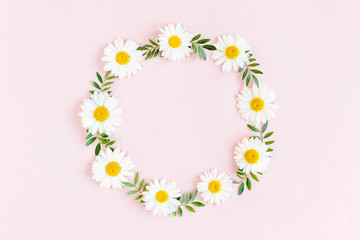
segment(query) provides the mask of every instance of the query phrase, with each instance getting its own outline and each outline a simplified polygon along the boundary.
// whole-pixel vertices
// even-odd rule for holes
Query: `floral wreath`
[[[148,210],[152,210],[154,215],[166,215],[182,216],[184,208],[191,212],[195,212],[195,207],[205,207],[204,203],[197,201],[198,192],[205,203],[218,205],[229,198],[234,185],[238,185],[238,195],[242,194],[246,188],[251,191],[252,185],[252,180],[259,181],[258,177],[268,167],[273,149],[268,146],[275,142],[268,139],[274,132],[267,132],[269,120],[274,118],[274,110],[279,107],[273,103],[276,97],[275,92],[260,84],[256,76],[258,74],[263,74],[260,70],[253,68],[259,66],[252,54],[246,41],[237,34],[219,36],[217,42],[212,45],[208,44],[209,38],[200,39],[201,34],[191,35],[182,24],[167,24],[155,40],[149,39],[149,43],[142,46],[131,40],[115,39],[114,43],[110,43],[105,47],[102,61],[106,62],[104,69],[106,73],[103,77],[97,72],[97,81],[91,82],[96,90],[90,90],[91,96],[85,100],[80,114],[83,126],[88,133],[86,147],[97,141],[95,152],[95,160],[92,165],[92,177],[103,188],[121,189],[125,186],[133,189],[126,194],[135,195],[135,199]],[[133,173],[135,165],[129,156],[118,148],[114,148],[115,141],[109,137],[122,122],[122,108],[118,106],[118,99],[111,95],[111,88],[115,78],[129,78],[141,69],[140,62],[143,58],[147,60],[158,57],[173,60],[183,60],[191,54],[198,55],[200,59],[207,60],[207,51],[213,51],[211,56],[214,60],[215,65],[222,65],[223,72],[230,72],[232,69],[240,74],[246,85],[236,97],[236,106],[241,117],[246,121],[253,123],[246,125],[256,134],[243,139],[236,144],[234,151],[234,159],[238,168],[236,172],[236,182],[229,174],[213,169],[204,172],[201,176],[195,191],[187,194],[180,192],[174,181],[168,181],[165,177],[148,182],[139,178],[139,172]]]

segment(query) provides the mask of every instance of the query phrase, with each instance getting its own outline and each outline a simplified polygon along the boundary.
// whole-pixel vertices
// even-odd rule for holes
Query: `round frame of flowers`
[[[138,202],[155,215],[166,215],[182,216],[185,209],[190,212],[195,212],[196,207],[204,207],[205,203],[218,205],[229,198],[234,186],[238,184],[238,195],[242,195],[245,189],[251,190],[253,181],[259,182],[259,177],[267,168],[270,162],[272,149],[270,146],[275,140],[269,140],[274,131],[267,131],[270,120],[275,117],[274,112],[278,107],[274,102],[276,97],[275,92],[260,84],[257,76],[263,74],[258,68],[259,64],[253,56],[246,41],[237,34],[219,36],[216,43],[208,44],[211,40],[207,38],[201,38],[201,34],[194,35],[188,32],[182,24],[167,24],[160,32],[157,38],[142,46],[131,40],[116,39],[104,49],[105,75],[103,76],[96,72],[97,80],[91,83],[96,90],[90,90],[90,98],[85,99],[80,114],[83,126],[88,134],[86,138],[86,147],[96,142],[95,153],[95,160],[92,166],[93,179],[103,188],[121,189],[125,186],[132,189],[126,194],[133,195]],[[160,57],[174,61],[184,59],[191,54],[196,54],[202,60],[207,60],[207,51],[212,51],[211,57],[216,65],[221,65],[224,72],[234,71],[240,74],[241,79],[245,81],[245,85],[236,98],[238,112],[243,120],[248,122],[247,126],[254,134],[237,142],[234,151],[234,159],[238,168],[235,174],[236,179],[224,172],[220,172],[216,169],[211,169],[202,174],[194,192],[188,193],[183,193],[176,187],[176,183],[165,178],[153,180],[149,182],[139,177],[139,172],[134,173],[134,164],[126,152],[114,147],[115,141],[109,137],[122,122],[122,108],[118,106],[118,100],[111,93],[111,87],[116,78],[132,77],[141,69],[140,61]],[[198,200],[198,192],[203,201]]]

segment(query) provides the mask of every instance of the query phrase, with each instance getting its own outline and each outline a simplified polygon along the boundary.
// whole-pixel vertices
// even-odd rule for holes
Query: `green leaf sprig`
[[[252,182],[251,184],[250,176],[253,177],[251,178],[257,182],[259,182],[259,180],[255,173],[250,172],[250,174],[247,174],[243,171],[244,170],[239,168],[236,173],[237,177],[241,180],[239,182],[233,181],[234,184],[239,184],[238,193],[238,195],[241,195],[244,191],[246,185],[246,188],[250,191],[252,187]],[[256,173],[262,175],[261,171]]]
[[[142,51],[146,51],[141,55],[144,56],[146,55],[145,60],[146,60],[157,57],[158,55],[161,57],[161,54],[159,55],[160,49],[159,48],[159,43],[158,45],[159,40],[156,39],[156,41],[149,39],[150,44],[146,44],[143,46],[137,48],[137,50]]]
[[[263,72],[259,70],[254,68],[255,67],[259,66],[260,64],[255,62],[256,60],[256,59],[251,57],[254,55],[248,52],[250,51],[246,51],[246,53],[249,53],[249,60],[250,64],[248,64],[244,63],[244,67],[240,68],[242,67],[239,68],[239,73],[242,73],[242,80],[246,79],[246,86],[248,86],[250,82],[251,79],[254,79],[253,80],[258,87],[259,87],[259,82],[255,74],[263,74]]]
[[[194,200],[196,199],[198,192],[197,188],[193,193],[189,193],[187,196],[184,194],[180,197],[176,198],[180,201],[180,205],[178,207],[177,211],[174,211],[173,214],[174,216],[178,216],[182,217],[183,215],[183,211],[182,207],[184,207],[189,211],[194,213],[196,212],[193,206],[198,207],[203,207],[206,205],[202,203]]]
[[[216,50],[216,48],[215,46],[208,44],[204,44],[207,43],[211,40],[209,39],[199,39],[201,36],[201,34],[196,34],[198,35],[194,36],[190,42],[191,42],[191,47],[195,55],[197,52],[200,59],[203,58],[205,61],[206,59],[206,54],[204,49],[206,49],[212,51]]]
[[[89,133],[86,137],[85,139],[88,140],[85,145],[88,146],[89,146],[96,141],[97,139],[98,143],[95,148],[95,156],[99,156],[98,155],[102,147],[105,148],[109,147],[113,152],[114,150],[115,149],[109,146],[115,144],[115,141],[110,140],[108,135],[104,133],[98,133],[98,132],[95,134]],[[87,128],[87,132],[89,131]]]
[[[143,180],[139,181],[139,172],[137,172],[134,178],[134,182],[132,183],[126,182],[122,182],[125,186],[135,188],[135,190],[130,190],[132,191],[127,192],[127,194],[132,195],[136,195],[135,200],[142,204],[145,202],[142,199],[144,195],[143,194],[144,191],[146,191],[147,183],[145,183],[145,179],[141,179]]]
[[[112,84],[115,82],[111,81],[109,80],[111,80],[117,77],[118,76],[109,76],[110,72],[111,71],[107,71],[103,79],[100,74],[97,71],[96,73],[98,82],[94,81],[92,81],[92,85],[99,91],[97,92],[105,92],[107,91],[109,95],[111,93],[110,89]],[[94,94],[95,91],[93,90],[88,91],[92,94]]]
[[[274,140],[267,141],[267,137],[268,138],[273,135],[274,132],[273,131],[266,133],[265,132],[267,129],[268,125],[268,121],[266,121],[266,123],[262,125],[261,131],[257,128],[249,124],[247,125],[249,129],[260,134],[260,136],[252,136],[249,138],[256,138],[260,140],[266,144],[266,145],[270,145],[274,143],[276,141]],[[273,150],[272,148],[268,148],[267,151],[268,152],[272,152]]]

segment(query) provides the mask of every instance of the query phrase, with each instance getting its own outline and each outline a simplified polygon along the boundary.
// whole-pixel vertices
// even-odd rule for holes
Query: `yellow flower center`
[[[106,171],[107,175],[112,176],[110,177],[114,177],[117,176],[120,172],[121,168],[119,164],[116,162],[111,162],[106,165]]]
[[[250,103],[250,108],[255,111],[258,112],[262,110],[263,110],[264,106],[264,101],[260,98],[256,97],[258,98],[253,98]]]
[[[118,52],[116,56],[116,60],[120,65],[124,65],[128,63],[130,59],[130,57],[128,53],[123,51],[119,51],[121,52]]]
[[[102,122],[106,121],[107,120],[109,116],[109,112],[107,108],[102,106],[99,106],[99,107],[95,109],[94,113],[94,117],[97,121]]]
[[[210,182],[208,188],[210,192],[215,194],[219,192],[221,189],[221,185],[219,181],[215,180],[214,180]]]
[[[230,59],[234,59],[238,57],[239,53],[240,53],[238,48],[235,46],[228,46],[225,51],[225,53],[226,57]]]
[[[179,47],[181,43],[181,39],[177,36],[173,35],[175,36],[172,36],[170,37],[168,42],[170,47],[174,48],[178,48]]]
[[[155,197],[157,202],[162,203],[166,202],[168,199],[168,195],[166,191],[162,190],[161,190],[157,192]]]
[[[258,151],[254,149],[250,149],[245,152],[244,157],[247,163],[252,164],[254,164],[258,162],[260,156]]]

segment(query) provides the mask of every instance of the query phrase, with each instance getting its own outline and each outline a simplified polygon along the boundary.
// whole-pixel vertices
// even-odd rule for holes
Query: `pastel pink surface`
[[[360,86],[357,75],[359,46],[359,3],[352,1],[195,1],[184,1],[176,3],[155,0],[150,2],[130,1],[17,1],[0,2],[0,58],[2,115],[0,122],[2,127],[0,181],[0,239],[104,239],[108,238],[147,239],[302,239],[359,239],[360,195],[357,185],[360,154],[358,150]],[[116,191],[101,189],[91,178],[91,164],[93,160],[93,147],[84,147],[85,134],[78,115],[83,99],[89,96],[90,81],[95,80],[95,71],[103,73],[101,60],[104,46],[116,37],[132,39],[141,43],[157,36],[159,27],[176,22],[184,23],[193,34],[200,33],[213,39],[222,34],[238,33],[247,39],[265,74],[259,80],[277,92],[277,102],[281,108],[276,113],[276,119],[270,122],[269,128],[275,131],[275,150],[270,167],[251,191],[238,198],[235,188],[229,201],[217,207],[207,206],[194,214],[186,213],[184,218],[156,217],[146,211],[122,190]],[[175,181],[182,191],[192,191],[202,172],[213,167],[231,173],[236,167],[232,159],[233,148],[237,141],[251,133],[235,111],[235,96],[242,85],[239,75],[234,72],[224,73],[209,59],[205,62],[192,55],[185,61],[171,62],[160,59],[142,62],[142,70],[136,78],[116,81],[114,92],[124,109],[124,122],[115,135],[118,145],[132,157],[143,177],[150,179],[164,176]]]

